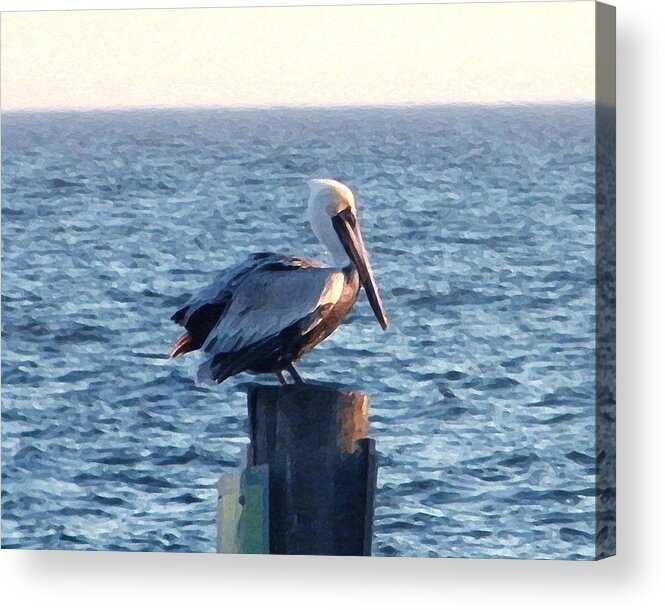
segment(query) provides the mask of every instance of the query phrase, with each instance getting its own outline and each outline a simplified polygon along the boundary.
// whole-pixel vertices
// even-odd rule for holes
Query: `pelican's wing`
[[[344,286],[344,275],[341,270],[310,266],[310,262],[302,259],[288,259],[259,266],[245,275],[234,291],[231,301],[223,315],[210,333],[204,345],[204,351],[211,357],[199,367],[199,380],[221,380],[242,370],[250,369],[252,362],[268,355],[262,349],[269,341],[273,349],[277,348],[275,341],[285,330],[303,334],[316,326],[321,320],[321,314],[327,306],[336,303],[341,296]]]
[[[251,255],[244,261],[219,273],[212,282],[196,293],[172,316],[171,320],[191,331],[190,320],[197,315],[197,311],[200,316],[205,310],[218,309],[216,321],[230,300],[233,290],[246,274],[256,267],[267,261],[274,259],[278,261],[281,257],[272,253],[266,252]],[[192,319],[192,324],[196,327],[196,321]]]

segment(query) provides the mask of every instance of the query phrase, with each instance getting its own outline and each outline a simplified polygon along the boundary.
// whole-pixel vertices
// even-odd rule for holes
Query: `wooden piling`
[[[368,438],[368,397],[364,393],[327,385],[302,384],[283,386],[248,385],[248,405],[250,429],[250,443],[247,469],[267,468],[267,521],[269,553],[276,554],[341,555],[370,555],[377,466],[374,442]],[[236,544],[238,550],[246,545]],[[227,530],[235,530],[232,524]]]

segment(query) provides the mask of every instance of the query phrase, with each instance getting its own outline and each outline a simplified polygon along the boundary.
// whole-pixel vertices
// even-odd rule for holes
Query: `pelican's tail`
[[[183,354],[192,351],[198,347],[194,344],[192,336],[188,333],[184,333],[176,342],[170,354],[169,358],[174,358],[181,354]]]

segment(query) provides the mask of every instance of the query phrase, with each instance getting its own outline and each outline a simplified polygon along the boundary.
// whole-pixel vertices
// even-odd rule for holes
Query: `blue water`
[[[168,320],[175,309],[218,270],[258,250],[321,256],[304,216],[309,177],[336,177],[355,189],[365,236],[393,328],[383,334],[363,299],[341,329],[304,359],[299,369],[308,380],[336,380],[371,393],[371,429],[380,453],[374,548],[377,555],[592,558],[594,551],[594,112],[591,105],[388,109],[112,112],[2,115],[2,530],[4,547],[76,549],[215,551],[216,478],[238,466],[247,437],[244,375],[216,387],[196,387],[191,379],[198,359],[163,360],[179,332]]]

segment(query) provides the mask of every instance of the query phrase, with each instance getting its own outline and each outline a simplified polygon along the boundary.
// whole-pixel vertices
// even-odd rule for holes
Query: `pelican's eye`
[[[357,223],[355,215],[351,206],[348,205],[337,212],[334,216],[339,218],[345,221],[349,225],[355,229]]]
[[[330,216],[335,216],[339,214],[348,210],[353,214],[353,208],[349,202],[340,198],[339,200],[333,201],[328,205],[327,210]]]

